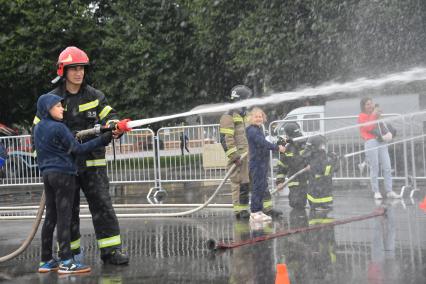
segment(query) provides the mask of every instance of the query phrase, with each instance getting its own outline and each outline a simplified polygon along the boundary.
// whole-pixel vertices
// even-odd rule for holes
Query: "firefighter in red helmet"
[[[89,58],[84,51],[74,46],[69,46],[60,53],[57,64],[57,76],[51,83],[58,84],[56,88],[50,92],[63,98],[65,111],[63,121],[74,133],[81,130],[92,128],[97,124],[107,125],[118,121],[118,116],[116,112],[108,103],[103,93],[89,85],[85,81],[86,68],[90,63]],[[76,157],[76,161],[78,169],[77,184],[82,190],[87,200],[91,214],[98,244],[101,251],[101,259],[106,263],[119,265],[129,263],[129,256],[122,251],[119,224],[114,210],[109,192],[109,182],[106,169],[105,147],[100,147],[86,155],[80,155]],[[74,254],[80,253],[80,238],[79,207],[80,201],[79,189],[76,193],[73,209],[73,216],[71,232],[71,248]],[[118,138],[123,133],[116,129],[113,133],[114,138]],[[38,123],[39,119],[36,114],[34,125]]]

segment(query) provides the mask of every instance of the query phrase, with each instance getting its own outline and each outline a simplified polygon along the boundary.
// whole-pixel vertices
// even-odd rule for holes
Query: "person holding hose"
[[[234,163],[237,167],[230,176],[232,196],[232,200],[234,213],[237,219],[246,219],[250,217],[249,208],[249,184],[250,182],[248,168],[248,160],[247,156],[241,159],[241,156],[248,151],[248,144],[245,131],[247,126],[247,121],[248,117],[246,108],[237,109],[231,110],[222,115],[220,119],[220,140],[223,148],[228,159],[228,171]],[[243,85],[237,85],[232,88],[230,97],[231,101],[238,101],[250,98],[252,95],[252,90]]]
[[[274,150],[283,153],[285,152],[285,146],[274,144],[266,141],[262,126],[266,121],[266,115],[260,108],[254,107],[250,114],[250,126],[248,126],[246,130],[249,147],[249,164],[250,174],[252,181],[252,191],[250,208],[251,210],[250,221],[257,222],[271,221],[271,216],[267,215],[263,212],[263,202],[266,196],[270,196],[268,189],[267,178],[269,163],[269,151]]]
[[[88,55],[82,50],[73,46],[69,46],[60,53],[57,63],[57,77],[51,82],[59,85],[49,93],[62,97],[65,109],[63,122],[73,133],[93,127],[97,124],[111,126],[118,121],[117,113],[108,103],[104,94],[100,91],[87,84],[85,79],[86,69],[90,64]],[[91,214],[98,244],[101,251],[101,258],[105,264],[121,265],[129,263],[129,256],[123,252],[118,221],[114,210],[109,192],[109,182],[106,169],[105,146],[100,146],[89,153],[76,155],[77,171],[77,187],[82,189],[87,200]],[[71,247],[74,254],[80,253],[79,199],[80,193],[76,189],[74,201],[71,236]],[[113,130],[113,137],[117,138],[124,133],[119,130]],[[38,114],[34,120],[34,126],[40,121]]]
[[[360,127],[360,134],[365,142],[366,160],[370,169],[372,191],[374,192],[374,198],[379,200],[383,198],[379,190],[378,176],[379,174],[379,166],[381,166],[383,174],[385,191],[388,198],[399,198],[401,197],[392,191],[392,187],[391,164],[388,149],[386,142],[387,140],[391,139],[392,135],[390,131],[383,128],[381,123],[374,123]],[[380,119],[382,113],[379,107],[373,103],[373,99],[366,97],[361,99],[360,104],[361,112],[358,118],[358,123],[362,124],[364,123],[373,122]]]
[[[99,147],[108,145],[112,138],[112,132],[106,132],[99,137],[82,144],[78,143],[71,132],[62,122],[64,110],[62,103],[63,99],[57,95],[51,94],[45,94],[38,99],[37,106],[37,111],[41,118],[41,122],[36,125],[34,129],[34,141],[36,150],[38,154],[37,159],[38,165],[42,174],[46,199],[46,214],[41,234],[42,244],[42,251],[41,260],[38,271],[43,273],[60,269],[58,273],[65,274],[89,272],[91,268],[85,265],[74,261],[71,249],[71,223],[72,207],[74,202],[76,187],[76,177],[77,171],[73,155],[77,155],[87,153]],[[61,260],[59,263],[54,259],[52,254],[53,236],[55,226],[57,226],[57,237],[59,246],[59,250],[58,254]]]
[[[277,164],[278,168],[277,177],[277,185],[285,182],[285,178],[293,176],[299,171],[308,166],[308,163],[303,155],[304,154],[306,141],[305,139],[294,141],[297,138],[302,137],[302,135],[299,124],[293,120],[285,124],[284,129],[286,136],[285,141],[287,142],[286,146],[286,150],[284,154],[280,156],[280,159]],[[309,182],[309,175],[306,171],[305,173],[300,174],[292,181],[288,183],[289,193],[289,204],[292,208],[299,209],[305,208],[307,201],[307,197]]]

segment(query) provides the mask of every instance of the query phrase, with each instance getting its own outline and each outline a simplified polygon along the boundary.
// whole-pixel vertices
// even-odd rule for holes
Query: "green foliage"
[[[88,73],[91,84],[105,92],[111,104],[125,117],[136,119],[186,111],[200,104],[226,101],[231,86],[243,83],[253,87],[257,96],[273,91],[282,91],[305,85],[314,85],[332,79],[345,80],[354,77],[402,69],[408,66],[424,62],[426,1],[408,1],[386,0],[380,1],[358,0],[297,0],[293,1],[271,0],[116,0],[112,1],[102,0],[0,0],[0,92],[1,96],[0,122],[29,126],[33,118],[37,97],[51,89],[50,80],[56,76],[55,64],[60,51],[72,44],[88,52],[92,65]]]

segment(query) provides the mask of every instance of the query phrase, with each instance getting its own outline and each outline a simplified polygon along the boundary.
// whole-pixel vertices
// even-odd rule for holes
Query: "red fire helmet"
[[[64,68],[68,66],[89,65],[89,59],[86,53],[82,50],[74,46],[69,46],[61,52],[58,58],[57,67],[57,75],[58,75],[53,81],[52,79],[52,83],[54,83],[58,82],[61,77],[63,77],[64,73]]]

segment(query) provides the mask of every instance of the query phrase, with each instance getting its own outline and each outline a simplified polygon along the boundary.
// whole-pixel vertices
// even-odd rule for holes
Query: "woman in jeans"
[[[380,128],[377,122],[372,124],[359,127],[361,136],[365,142],[366,158],[369,165],[371,178],[371,186],[374,193],[374,199],[382,199],[382,196],[379,190],[378,178],[379,170],[379,166],[381,166],[383,174],[385,191],[388,198],[397,198],[401,197],[392,191],[392,187],[391,164],[387,145],[385,141],[391,137],[390,132]],[[375,121],[380,118],[381,112],[377,105],[374,105],[371,98],[366,97],[362,99],[360,103],[361,111],[358,118],[358,123],[362,124],[368,122]]]

